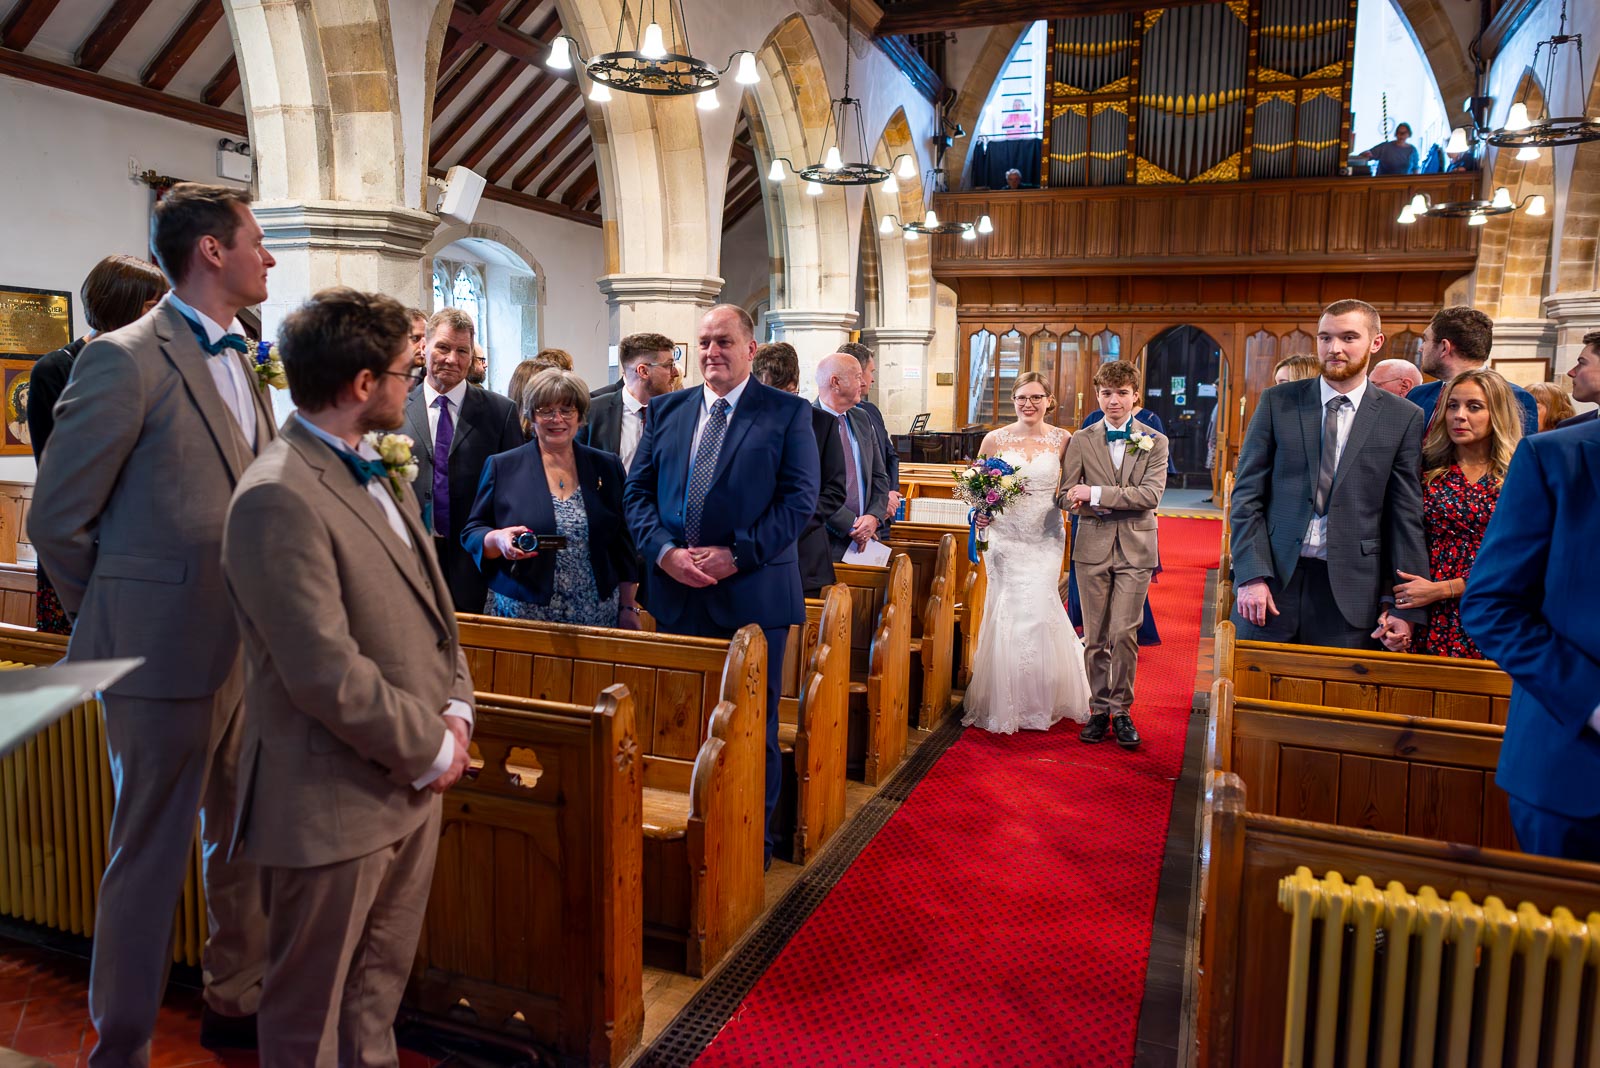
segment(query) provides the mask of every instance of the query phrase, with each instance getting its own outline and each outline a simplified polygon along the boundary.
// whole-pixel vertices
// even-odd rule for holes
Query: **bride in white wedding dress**
[[[1063,718],[1087,722],[1090,694],[1081,642],[1069,620],[1058,591],[1066,536],[1062,515],[1054,500],[1069,432],[1044,422],[1053,401],[1046,380],[1035,371],[1018,376],[1012,394],[1018,417],[1015,422],[986,435],[979,453],[1004,458],[1026,480],[1029,492],[1010,504],[988,524],[987,594],[971,681],[965,695],[963,724],[1009,735],[1020,729],[1045,730]]]

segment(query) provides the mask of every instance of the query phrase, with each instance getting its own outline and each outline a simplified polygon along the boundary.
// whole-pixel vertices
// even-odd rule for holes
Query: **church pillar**
[[[692,384],[701,381],[696,357],[699,322],[705,311],[715,303],[725,284],[723,278],[712,276],[661,274],[609,274],[598,279],[597,284],[610,307],[610,343],[615,346],[621,338],[633,333],[650,332],[662,334],[683,345],[685,382]]]
[[[929,410],[927,402],[930,369],[929,348],[934,336],[933,329],[879,327],[862,330],[861,342],[874,351],[876,359],[876,399],[891,433],[905,433],[915,415]]]
[[[766,320],[775,333],[775,339],[792,344],[798,353],[800,368],[800,391],[808,396],[816,396],[816,368],[824,357],[838,351],[839,346],[849,341],[851,328],[858,318],[855,310],[830,310],[790,308],[769,310]]]
[[[1532,361],[1540,361],[1544,366],[1538,379],[1548,379],[1555,362],[1558,334],[1557,325],[1546,319],[1496,318],[1493,332],[1492,365],[1528,364]],[[1507,375],[1514,381],[1523,382],[1528,376],[1514,369],[1506,368]]]

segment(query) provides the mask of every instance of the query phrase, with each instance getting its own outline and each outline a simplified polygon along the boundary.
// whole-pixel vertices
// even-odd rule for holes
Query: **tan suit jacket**
[[[1154,447],[1147,451],[1128,442],[1121,467],[1113,467],[1110,446],[1105,437],[1106,422],[1102,420],[1072,436],[1063,463],[1063,478],[1057,494],[1057,505],[1067,508],[1066,492],[1079,483],[1102,487],[1099,508],[1111,510],[1103,517],[1086,505],[1072,511],[1080,517],[1071,552],[1076,565],[1093,565],[1107,562],[1119,544],[1129,565],[1154,569],[1159,563],[1156,512],[1167,482],[1168,439],[1141,424],[1131,427],[1154,439]]]
[[[162,699],[200,698],[214,693],[238,663],[239,640],[221,574],[221,538],[229,498],[253,456],[275,438],[273,415],[262,389],[253,390],[258,442],[247,444],[205,364],[208,358],[179,313],[164,299],[150,314],[122,329],[97,337],[83,350],[55,410],[56,426],[41,462],[27,528],[65,609],[77,617],[68,658],[144,657],[146,663],[110,689],[111,694]],[[230,352],[221,357],[249,363],[244,355]]]
[[[428,772],[440,750],[446,729],[441,713],[451,698],[472,704],[472,683],[458,641],[454,610],[414,493],[407,487],[398,505],[413,544],[407,547],[389,525],[384,511],[338,457],[295,416],[242,480],[228,515],[222,562],[244,638],[248,716],[240,765],[242,785],[238,832],[246,858],[268,867],[318,867],[367,855],[413,832],[430,814],[438,796],[410,785]]]

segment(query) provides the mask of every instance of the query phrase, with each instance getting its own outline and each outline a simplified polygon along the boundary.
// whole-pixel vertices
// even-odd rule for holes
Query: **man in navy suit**
[[[1583,347],[1574,365],[1567,373],[1572,382],[1571,393],[1573,400],[1588,403],[1600,403],[1600,331],[1594,331],[1583,335]],[[1558,428],[1592,423],[1600,414],[1600,409],[1594,409],[1582,414],[1574,416],[1559,423]]]
[[[1514,456],[1461,603],[1462,623],[1480,648],[1512,677],[1514,685],[1496,778],[1510,796],[1510,812],[1520,845],[1528,852],[1600,863],[1600,626],[1596,626],[1596,605],[1600,603],[1600,577],[1593,566],[1594,532],[1600,525],[1600,421],[1523,438]]]
[[[779,693],[788,628],[806,620],[796,540],[816,509],[820,486],[819,457],[810,408],[802,398],[762,385],[750,376],[756,348],[752,318],[735,305],[716,305],[703,316],[698,333],[699,362],[705,385],[653,398],[646,430],[636,452],[623,496],[627,521],[647,568],[648,604],[662,631],[723,639],[751,622],[764,630],[768,651],[766,746],[766,860],[769,865],[775,840],[773,820],[781,783],[778,725]]]
[[[861,367],[863,378],[860,401],[855,405],[867,415],[875,430],[880,452],[885,459],[889,481],[887,513],[880,527],[880,540],[887,536],[888,529],[894,521],[903,499],[900,492],[899,465],[900,461],[881,410],[867,398],[875,381],[876,363],[874,350],[858,342],[850,342],[839,346],[839,351],[856,357]]]
[[[1423,436],[1432,421],[1443,384],[1465,371],[1485,367],[1493,344],[1493,321],[1483,312],[1463,305],[1439,309],[1424,332],[1419,353],[1420,369],[1438,380],[1412,387],[1404,396],[1423,410]],[[1524,437],[1536,434],[1539,426],[1537,402],[1529,392],[1514,384],[1510,384],[1511,391],[1522,408]]]

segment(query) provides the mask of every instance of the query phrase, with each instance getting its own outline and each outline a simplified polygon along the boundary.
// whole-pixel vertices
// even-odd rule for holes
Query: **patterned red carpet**
[[[1003,738],[969,730],[936,764],[780,955],[696,1064],[705,1066],[988,1065],[1128,1065],[1132,1062],[1161,862],[1192,698],[1206,568],[1217,566],[1219,527],[1213,520],[1161,519],[1163,573],[1150,595],[1165,644],[1142,649],[1134,715],[1145,742],[1136,753],[1078,743],[1075,724]]]

